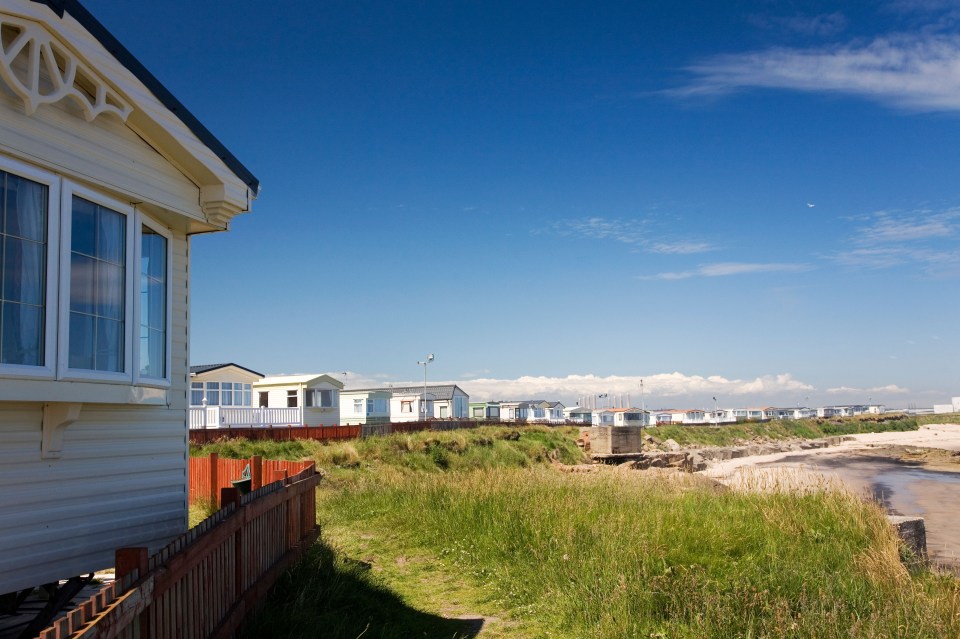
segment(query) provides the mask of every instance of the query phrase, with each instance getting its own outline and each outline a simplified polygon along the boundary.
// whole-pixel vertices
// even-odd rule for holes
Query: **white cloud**
[[[719,277],[737,275],[776,272],[802,272],[811,270],[815,267],[808,264],[796,263],[750,263],[728,262],[703,265],[693,270],[677,272],[667,272],[646,276],[638,276],[638,279],[647,280],[678,280],[696,277]]]
[[[903,388],[895,384],[888,385],[869,388],[857,388],[844,386],[829,388],[825,391],[830,394],[853,394],[857,395],[872,394],[878,395],[883,394],[892,394],[901,395],[909,393],[909,389]]]
[[[646,241],[646,223],[639,220],[625,220],[596,217],[563,220],[554,225],[556,231],[564,235],[574,235],[591,239],[612,240],[627,244],[638,244]]]
[[[879,269],[908,265],[919,267],[928,276],[942,277],[960,274],[960,252],[955,247],[956,243],[954,239],[960,229],[960,212],[956,208],[942,211],[923,210],[897,213],[879,212],[859,219],[862,225],[849,240],[853,248],[826,257],[847,267]]]
[[[705,241],[693,240],[673,241],[659,237],[653,239],[655,234],[648,220],[636,219],[627,220],[595,216],[586,218],[561,220],[553,225],[553,231],[559,235],[580,237],[589,239],[613,241],[637,247],[642,250],[662,254],[687,254],[700,253],[715,250],[715,246]]]
[[[864,97],[885,104],[916,111],[960,111],[960,36],[953,34],[927,34],[898,34],[876,38],[871,41],[806,49],[792,48],[772,48],[767,50],[717,56],[693,65],[687,69],[698,77],[689,85],[665,92],[677,96],[720,95],[748,88],[768,88],[815,92],[844,93]]]
[[[641,402],[640,385],[642,378],[645,404],[649,407],[681,406],[693,401],[700,402],[712,396],[724,397],[724,401],[749,403],[749,398],[770,400],[777,396],[791,397],[799,393],[809,393],[814,387],[787,374],[761,376],[750,380],[730,379],[720,376],[705,377],[674,372],[643,376],[622,376],[570,375],[563,377],[525,376],[514,379],[480,378],[455,382],[470,395],[471,401],[484,401],[530,399],[559,400],[571,407],[581,397],[593,397],[602,393],[622,397],[623,401],[639,406]]]
[[[662,254],[692,254],[713,251],[716,247],[706,242],[680,241],[675,243],[659,242],[651,244],[648,249],[652,252]]]

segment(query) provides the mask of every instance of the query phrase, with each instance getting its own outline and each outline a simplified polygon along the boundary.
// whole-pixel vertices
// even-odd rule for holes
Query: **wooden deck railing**
[[[271,479],[277,480],[247,495],[239,496],[235,488],[224,488],[222,500],[227,506],[150,558],[144,548],[118,549],[116,558],[117,581],[43,631],[40,639],[110,639],[116,637],[137,637],[144,639],[231,637],[283,571],[299,558],[317,538],[315,490],[320,478],[312,465],[295,476],[284,479],[280,470]]]
[[[303,407],[280,408],[213,406],[190,406],[189,411],[189,429],[203,429],[225,427],[276,427],[299,426],[304,423]]]

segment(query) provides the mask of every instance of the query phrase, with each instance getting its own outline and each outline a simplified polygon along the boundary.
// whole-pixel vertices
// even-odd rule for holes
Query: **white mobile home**
[[[456,385],[448,384],[430,385],[426,386],[425,419],[467,419],[469,415],[469,396]],[[391,402],[390,409],[391,421],[397,422],[412,421],[419,421],[425,418],[421,406],[421,400],[424,394],[424,386],[388,387],[391,392]]]
[[[113,565],[117,547],[145,546],[152,552],[187,529],[187,443],[190,237],[195,234],[227,230],[234,216],[249,209],[260,183],[143,66],[76,1],[4,0],[0,6],[0,227],[4,254],[0,269],[0,483],[0,595]]]
[[[340,424],[345,425],[360,425],[390,423],[390,407],[391,391],[383,389],[353,389],[348,391],[341,391],[340,396],[341,405],[340,416]]]
[[[252,384],[252,388],[258,408],[269,409],[265,414],[278,414],[269,425],[328,426],[338,425],[340,415],[340,393],[344,383],[326,374],[311,374],[309,375],[283,375],[266,377]]]
[[[247,413],[252,405],[252,384],[265,377],[260,373],[233,363],[224,363],[209,365],[190,366],[190,409],[189,418],[190,428],[214,428],[219,426],[239,424],[227,424],[228,420],[239,421],[236,415]]]

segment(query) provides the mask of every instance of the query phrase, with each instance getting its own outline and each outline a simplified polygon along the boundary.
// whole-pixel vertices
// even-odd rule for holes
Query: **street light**
[[[717,399],[714,395],[713,399],[715,403],[715,409],[714,418],[715,426],[719,426],[719,411],[718,406]]]
[[[425,361],[417,361],[418,365],[423,365],[424,369],[424,387],[421,405],[421,410],[424,422],[427,418],[427,408],[426,404],[427,392],[427,365],[434,361],[434,354],[430,353],[426,358]]]

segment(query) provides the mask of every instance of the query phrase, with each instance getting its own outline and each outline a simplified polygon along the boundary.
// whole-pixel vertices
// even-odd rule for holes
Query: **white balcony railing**
[[[221,406],[191,406],[189,410],[189,429],[197,429],[237,427],[272,427],[303,426],[303,407],[282,408],[241,407]]]

